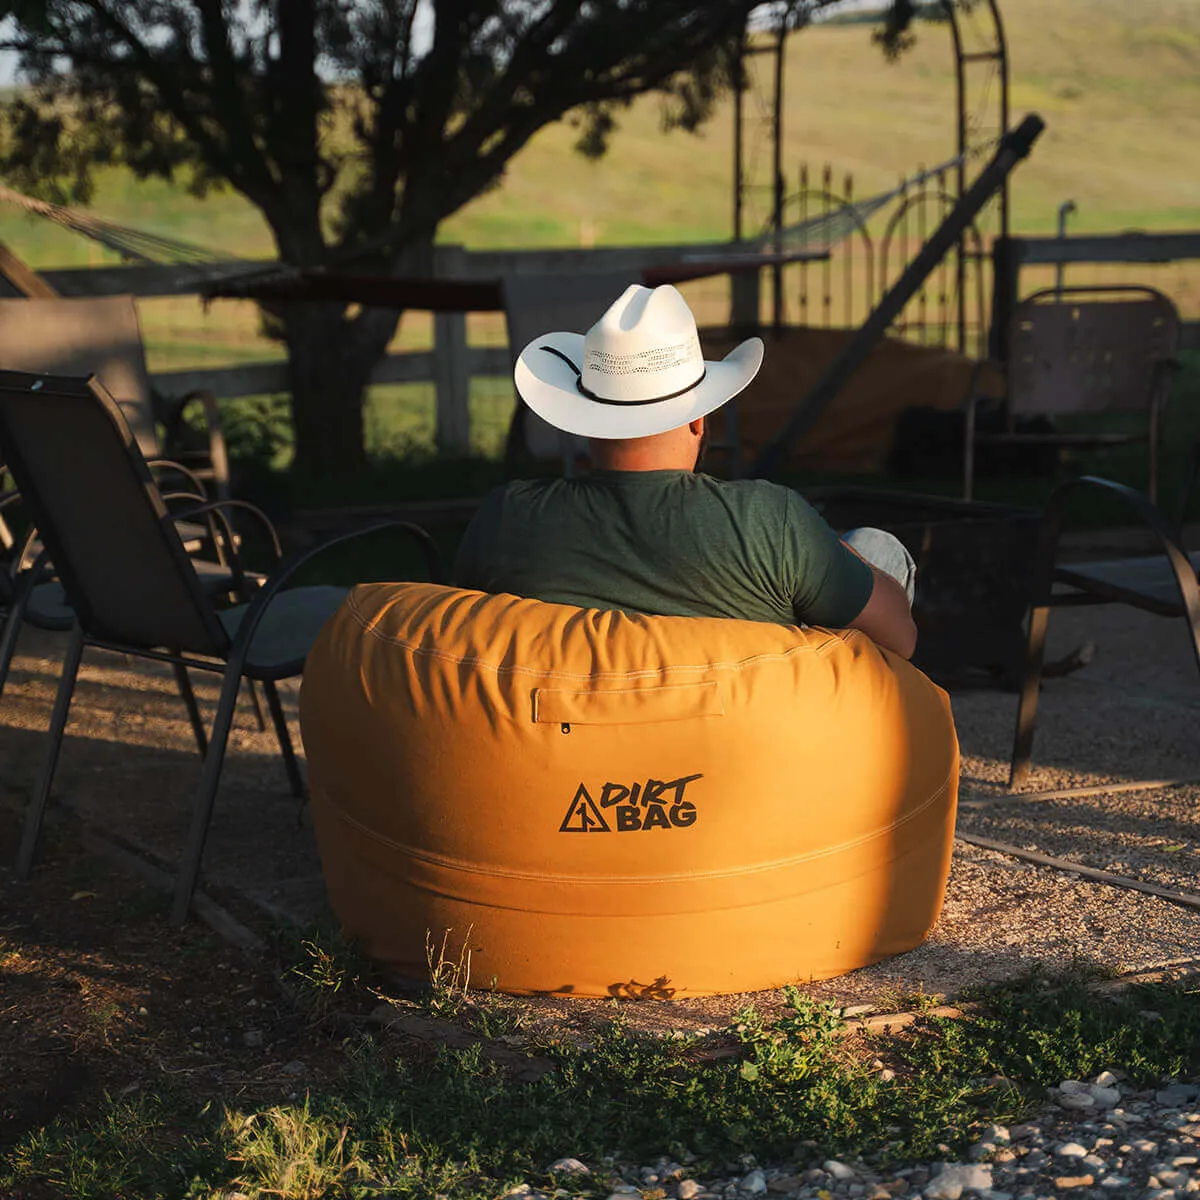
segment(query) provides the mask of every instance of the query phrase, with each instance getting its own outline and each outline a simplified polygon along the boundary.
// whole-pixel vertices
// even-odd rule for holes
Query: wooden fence
[[[434,317],[434,348],[389,354],[377,366],[372,383],[434,382],[436,390],[436,443],[442,451],[465,451],[470,445],[468,402],[471,376],[506,376],[511,368],[507,348],[468,346],[465,313],[437,313]],[[444,278],[495,280],[514,274],[628,271],[632,280],[649,267],[717,259],[732,252],[758,249],[750,244],[715,242],[603,248],[502,251],[468,251],[457,245],[436,246],[433,273]],[[1022,266],[1101,263],[1145,264],[1200,260],[1200,232],[1011,238],[994,246],[993,312],[1004,313],[1019,295]],[[200,294],[216,270],[238,265],[251,269],[259,264],[248,262],[210,266],[125,266],[48,270],[41,274],[60,294],[78,296],[128,293],[145,298]],[[197,387],[209,388],[219,399],[287,390],[285,364],[274,360],[217,368],[155,373],[154,384],[165,393],[177,395]],[[760,280],[758,272],[730,274],[730,323],[756,325],[760,316]],[[1184,346],[1200,349],[1200,321],[1185,326]]]
[[[471,376],[506,376],[512,368],[507,348],[468,346],[465,313],[435,313],[433,349],[391,353],[381,360],[372,377],[372,384],[434,382],[436,393],[436,443],[441,451],[467,451],[470,446],[468,403]],[[754,251],[756,247],[721,242],[592,249],[556,249],[509,251],[468,251],[457,245],[436,246],[432,271],[440,278],[495,280],[519,274],[627,271],[633,280],[648,268],[681,263],[710,261],[736,251]],[[239,266],[251,271],[261,263],[247,262],[186,266],[121,266],[59,269],[41,271],[42,278],[64,296],[131,294],[142,299],[200,294],[218,275]],[[288,390],[285,364],[279,361],[245,363],[229,367],[160,372],[151,376],[156,387],[166,394],[178,395],[195,388],[207,388],[220,399]],[[759,308],[759,280],[756,272],[733,274],[731,321],[757,324]]]

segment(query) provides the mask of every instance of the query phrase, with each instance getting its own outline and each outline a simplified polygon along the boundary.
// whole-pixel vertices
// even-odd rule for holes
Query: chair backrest
[[[0,443],[5,447],[7,463],[84,631],[94,639],[147,649],[160,648],[223,657],[230,643],[200,583],[158,490],[118,405],[94,377],[89,379],[0,371]]]
[[[511,361],[514,366],[521,351],[534,338],[552,331],[586,332],[634,280],[628,272],[578,273],[568,274],[527,274],[507,276],[502,282]],[[578,453],[586,453],[586,439],[562,433],[526,409],[523,414],[526,450],[536,458],[551,458],[561,455],[568,465]]]
[[[121,295],[104,297],[0,299],[0,370],[85,378],[94,374],[117,402],[145,458],[159,457],[160,445],[153,414],[152,395],[134,297]]]
[[[1168,373],[1164,368],[1178,346],[1179,318],[1173,303],[1159,291],[1140,287],[1044,289],[1026,298],[1014,309],[1009,344],[1009,410],[1011,415],[1147,410],[1161,399]]]

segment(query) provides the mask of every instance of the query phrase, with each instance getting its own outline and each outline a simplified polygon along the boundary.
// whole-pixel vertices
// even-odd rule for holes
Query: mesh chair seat
[[[75,615],[67,600],[63,587],[56,579],[35,586],[24,618],[38,628],[51,631],[69,631],[74,623]],[[234,585],[234,573],[229,567],[206,560],[192,560],[205,591],[214,596],[231,591]],[[265,577],[259,573],[245,572],[243,578],[260,585]]]
[[[287,677],[298,673],[320,629],[341,603],[349,589],[323,585],[297,588],[279,592],[267,608],[251,642],[246,661],[246,673],[254,677],[270,679]],[[232,642],[249,606],[238,605],[217,613]]]
[[[1055,581],[1101,595],[1113,601],[1128,604],[1166,616],[1184,616],[1186,611],[1180,595],[1178,582],[1167,558],[1159,554],[1142,557],[1064,565],[1056,568],[1054,574]],[[1193,570],[1200,574],[1200,551],[1187,555]]]

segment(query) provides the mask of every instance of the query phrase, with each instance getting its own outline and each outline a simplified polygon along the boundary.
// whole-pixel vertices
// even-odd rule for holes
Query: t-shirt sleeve
[[[459,588],[488,591],[489,569],[494,557],[499,528],[503,491],[496,488],[486,497],[471,519],[458,546],[452,570],[452,583]]]
[[[790,491],[786,512],[785,544],[793,566],[795,585],[792,602],[797,621],[806,624],[838,628],[845,628],[861,613],[870,598],[874,585],[874,576],[869,566],[846,546],[815,509],[796,493]]]

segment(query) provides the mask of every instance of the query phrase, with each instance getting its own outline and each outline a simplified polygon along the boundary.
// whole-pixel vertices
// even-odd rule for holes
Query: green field
[[[1013,222],[1016,232],[1051,232],[1059,203],[1070,198],[1079,206],[1071,230],[1182,229],[1200,227],[1200,3],[1184,0],[1001,0],[1010,46],[1013,116],[1036,110],[1048,121],[1048,131],[1013,180]],[[504,185],[446,221],[440,238],[475,248],[596,245],[725,238],[731,233],[732,111],[727,102],[699,135],[662,132],[659,101],[650,96],[623,113],[607,157],[592,163],[571,151],[576,132],[569,121],[544,129],[512,164]],[[886,63],[864,24],[814,26],[791,39],[786,84],[784,168],[793,187],[802,161],[815,170],[830,162],[836,179],[852,171],[858,197],[885,188],[920,165],[940,162],[954,153],[953,57],[946,26],[921,24],[915,47],[895,64]],[[198,201],[159,181],[137,181],[124,171],[108,170],[100,178],[92,211],[109,219],[251,258],[272,255],[271,236],[256,211],[232,192]],[[260,336],[253,305],[217,301],[206,313],[192,298],[146,301],[141,306],[152,371],[278,358],[281,349]],[[0,237],[37,267],[116,261],[109,252],[6,207],[0,213]],[[377,388],[368,419],[372,446],[382,452],[432,436],[432,387]],[[1136,279],[1165,288],[1191,320],[1200,318],[1200,268],[1184,264],[1150,268],[1090,268],[1074,282]],[[479,450],[494,452],[512,394],[506,380],[477,380],[472,392]],[[687,288],[702,321],[720,321],[728,296],[723,281]],[[406,316],[396,347],[428,346],[432,325],[425,314]],[[503,342],[500,318],[486,315],[470,320],[472,342]],[[972,110],[986,116],[985,83],[972,95]],[[766,168],[766,140],[750,147]]]

